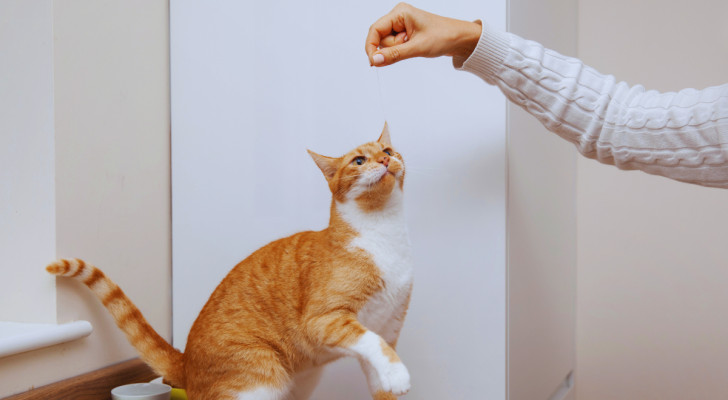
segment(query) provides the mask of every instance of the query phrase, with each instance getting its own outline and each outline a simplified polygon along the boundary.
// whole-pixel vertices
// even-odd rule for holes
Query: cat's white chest
[[[379,270],[384,285],[382,290],[374,294],[359,312],[358,319],[365,326],[390,342],[397,338],[409,300],[413,277],[411,248],[402,207],[401,192],[392,194],[392,205],[379,214],[361,212],[353,202],[338,205],[338,209],[343,218],[357,231],[358,235],[349,243],[352,250],[365,251],[371,258]]]
[[[359,312],[358,319],[364,326],[380,335],[388,342],[395,340],[401,328],[412,288],[412,261],[407,237],[403,238],[405,241],[400,248],[371,242],[365,236],[353,240],[351,244],[369,253],[380,271],[383,282],[383,289],[374,294]]]

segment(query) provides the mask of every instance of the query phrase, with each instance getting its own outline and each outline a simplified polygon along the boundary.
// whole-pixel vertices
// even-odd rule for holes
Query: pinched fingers
[[[382,43],[382,41],[391,35],[393,31],[392,22],[388,14],[376,21],[369,29],[365,44],[365,50],[372,63],[372,57],[375,51],[379,48]]]
[[[390,47],[406,42],[409,38],[413,25],[411,11],[416,9],[405,3],[399,3],[397,6],[370,26],[365,43],[365,50],[370,60],[370,64],[376,64],[373,57],[379,48]]]

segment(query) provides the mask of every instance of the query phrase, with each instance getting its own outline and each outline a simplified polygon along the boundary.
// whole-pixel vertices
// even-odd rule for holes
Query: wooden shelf
[[[135,358],[131,360],[120,363],[82,375],[5,398],[4,400],[45,400],[52,399],[75,400],[109,400],[111,397],[110,393],[113,388],[126,384],[148,382],[158,377],[151,369],[139,359]]]

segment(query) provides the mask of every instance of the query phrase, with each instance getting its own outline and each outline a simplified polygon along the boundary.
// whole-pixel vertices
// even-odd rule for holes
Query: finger
[[[397,44],[396,38],[397,37],[393,35],[390,35],[383,37],[381,41],[379,43],[379,47],[382,48],[387,47],[391,47]]]
[[[379,46],[383,38],[391,35],[393,29],[391,16],[389,14],[382,17],[373,24],[371,26],[368,32],[365,44],[365,50],[370,59]]]
[[[393,63],[416,56],[416,46],[414,46],[410,40],[401,44],[395,46],[383,48],[377,51],[372,57],[373,65],[379,67],[393,64]]]
[[[395,40],[395,45],[398,45],[407,42],[409,39],[408,32],[404,31],[406,32],[401,32],[396,35]]]

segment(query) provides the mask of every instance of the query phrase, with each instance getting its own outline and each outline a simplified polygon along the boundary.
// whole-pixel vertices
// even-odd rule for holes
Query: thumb
[[[411,41],[396,45],[380,49],[375,52],[372,57],[373,65],[379,67],[393,64],[399,61],[414,57],[416,56],[416,46],[413,45]]]

